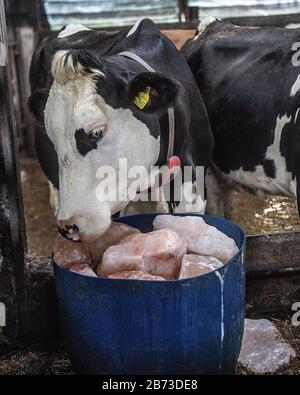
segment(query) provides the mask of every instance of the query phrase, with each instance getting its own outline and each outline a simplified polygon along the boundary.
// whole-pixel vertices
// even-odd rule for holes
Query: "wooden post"
[[[178,0],[179,15],[179,19],[181,23],[185,23],[188,22],[189,17],[188,12],[188,1],[186,0]]]
[[[25,232],[20,183],[20,179],[17,144],[16,143],[16,132],[14,112],[12,104],[11,83],[11,78],[8,63],[8,54],[5,15],[3,0],[0,0],[0,114],[0,299],[2,315],[1,322],[6,324],[0,330],[0,344],[4,336],[9,339],[14,339],[26,332],[27,323],[26,312],[27,308],[25,278]]]

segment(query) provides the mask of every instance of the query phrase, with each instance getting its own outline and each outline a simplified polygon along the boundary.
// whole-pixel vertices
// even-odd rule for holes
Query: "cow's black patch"
[[[86,156],[91,150],[96,149],[97,149],[97,141],[94,140],[90,138],[88,134],[85,133],[84,129],[80,129],[76,130],[75,135],[76,144],[78,151],[81,155]]]
[[[36,89],[29,98],[28,101],[28,105],[29,109],[32,113],[40,125],[41,126],[45,125],[44,124],[44,112],[46,104],[49,94],[49,90],[47,89]]]
[[[262,163],[264,170],[267,176],[271,178],[275,178],[276,176],[276,169],[274,161],[269,159],[264,159]]]
[[[279,146],[279,154],[285,158],[286,170],[300,180],[300,165],[296,166],[300,151],[300,128],[298,122],[293,121],[300,106],[300,95],[291,96],[291,88],[299,76],[299,68],[293,65],[292,58],[295,53],[292,49],[294,43],[299,39],[300,29],[268,28],[254,29],[250,27],[240,27],[224,21],[216,21],[196,40],[190,40],[183,46],[182,51],[188,62],[203,96],[211,123],[215,141],[213,160],[220,170],[226,173],[241,168],[247,171],[254,171],[258,165],[262,165],[268,177],[272,178],[276,177],[276,162],[264,159],[268,148],[274,141],[274,132],[283,117],[291,117],[291,121],[286,123],[281,132]]]
[[[54,146],[52,142],[49,138],[45,131],[38,127],[35,132],[35,141],[36,153],[41,166],[44,172],[50,181],[51,181],[55,188],[59,189],[59,178],[58,176],[59,172],[59,168],[57,154],[55,150]]]

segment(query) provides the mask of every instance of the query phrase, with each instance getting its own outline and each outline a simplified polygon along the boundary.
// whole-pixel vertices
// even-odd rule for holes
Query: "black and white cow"
[[[182,51],[194,75],[206,106],[215,140],[213,160],[218,177],[229,182],[234,181],[256,191],[263,191],[274,194],[297,197],[298,209],[300,208],[300,119],[299,115],[300,103],[300,75],[299,60],[295,48],[300,48],[300,29],[240,27],[211,17],[200,23],[196,36],[183,46]]]
[[[122,201],[104,201],[95,195],[99,181],[96,176],[98,169],[104,166],[111,166],[119,173],[119,158],[126,158],[130,167],[137,165],[150,169],[151,165],[166,165],[169,134],[168,108],[173,105],[175,126],[173,154],[179,157],[182,166],[207,166],[211,156],[213,139],[205,107],[191,72],[184,58],[151,20],[145,19],[138,22],[130,29],[125,29],[118,32],[98,32],[79,25],[70,25],[61,30],[59,34],[45,39],[35,52],[32,61],[30,76],[32,95],[29,100],[29,107],[44,130],[37,132],[36,145],[39,161],[49,179],[59,191],[58,225],[62,234],[71,240],[91,240],[101,235],[109,227],[112,215],[125,207],[129,203]],[[149,72],[141,62],[119,54],[125,51],[135,54],[156,72]],[[142,106],[136,105],[136,99],[142,91],[148,96]],[[175,206],[170,202],[163,206],[166,211]],[[182,209],[179,203],[178,210]]]

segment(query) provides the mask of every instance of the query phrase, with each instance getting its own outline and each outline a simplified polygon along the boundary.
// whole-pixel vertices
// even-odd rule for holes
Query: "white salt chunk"
[[[238,247],[236,246],[235,241],[214,227],[207,224],[205,222],[202,218],[195,216],[184,216],[184,217],[168,215],[160,215],[155,218],[153,224],[154,230],[167,229],[171,229],[177,233],[186,240],[187,244],[188,253],[212,256],[217,258],[224,263],[228,262],[238,251]]]
[[[291,359],[296,356],[296,354],[292,347],[282,339],[276,327],[268,320],[264,319],[256,320],[246,319],[242,347],[239,358],[239,362],[244,366],[255,373],[269,373],[274,372],[283,365],[288,364]]]
[[[186,254],[183,258],[179,279],[188,278],[197,276],[208,273],[223,266],[222,262],[220,262],[217,258],[213,257],[193,254]]]

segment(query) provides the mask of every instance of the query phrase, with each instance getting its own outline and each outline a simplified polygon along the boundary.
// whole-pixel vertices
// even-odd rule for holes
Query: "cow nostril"
[[[66,238],[73,241],[80,241],[79,236],[79,230],[77,226],[78,225],[72,224],[74,225],[68,225],[68,224],[63,227],[64,228],[58,227],[58,229],[59,233],[65,238]]]
[[[65,229],[71,233],[73,232],[71,231],[75,232],[78,232],[78,228],[77,225],[73,224],[74,225],[65,225]]]

